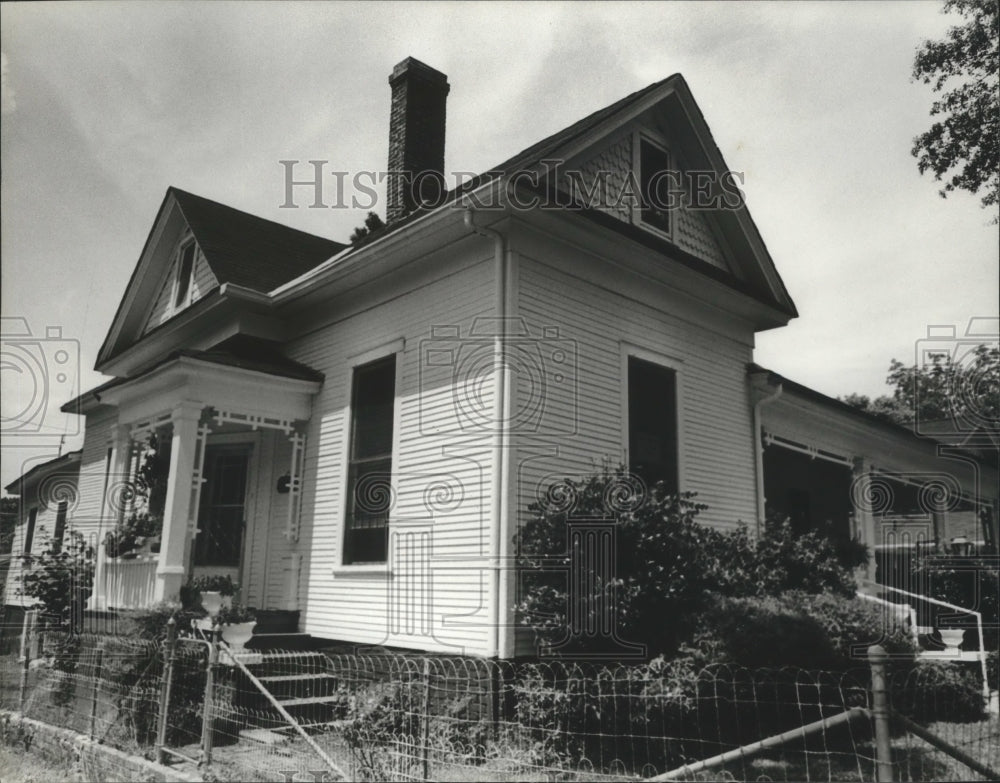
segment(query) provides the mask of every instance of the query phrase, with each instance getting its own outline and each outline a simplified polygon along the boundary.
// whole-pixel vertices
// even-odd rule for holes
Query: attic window
[[[665,233],[670,234],[670,214],[664,207],[669,203],[670,177],[662,174],[662,172],[669,172],[669,155],[665,149],[646,138],[640,138],[639,165],[641,194],[640,217],[643,223]]]
[[[194,242],[190,242],[182,247],[178,263],[175,287],[174,306],[176,308],[186,305],[190,291],[194,266],[195,246]]]

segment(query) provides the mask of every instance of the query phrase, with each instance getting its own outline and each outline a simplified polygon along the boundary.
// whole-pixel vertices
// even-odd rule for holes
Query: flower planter
[[[202,607],[207,611],[209,615],[215,617],[223,606],[223,597],[220,592],[210,591],[206,591],[200,593]]]
[[[960,651],[960,647],[964,639],[965,629],[943,628],[938,630],[945,646],[945,651],[951,653],[956,653]]]
[[[242,623],[224,625],[222,628],[222,634],[223,640],[227,642],[233,650],[242,650],[253,634],[253,630],[256,625],[256,620]]]

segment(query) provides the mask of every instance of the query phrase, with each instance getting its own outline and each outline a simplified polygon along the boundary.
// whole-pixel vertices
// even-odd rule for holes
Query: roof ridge
[[[173,185],[168,185],[168,193],[172,192],[177,196],[194,199],[239,214],[257,221],[267,223],[282,229],[315,239],[323,240],[332,244],[339,245],[342,249],[348,247],[350,243],[345,243],[291,226],[232,206],[223,202],[190,192]]]

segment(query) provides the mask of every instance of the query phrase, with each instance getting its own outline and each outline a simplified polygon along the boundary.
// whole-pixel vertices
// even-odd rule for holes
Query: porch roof
[[[116,378],[98,386],[65,403],[60,409],[65,413],[83,413],[97,406],[114,402],[106,399],[108,393],[117,391],[155,376],[162,375],[171,368],[186,364],[226,367],[263,375],[275,379],[283,379],[315,386],[314,392],[326,377],[322,373],[306,365],[284,357],[261,340],[243,340],[236,344],[232,343],[207,350],[181,349],[172,353],[162,361],[137,376],[130,378]]]

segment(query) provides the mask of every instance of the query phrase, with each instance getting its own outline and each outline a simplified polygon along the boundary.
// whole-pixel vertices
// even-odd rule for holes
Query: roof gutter
[[[490,622],[487,649],[498,658],[511,658],[514,652],[512,631],[507,615],[512,574],[508,567],[511,543],[505,523],[509,516],[508,476],[509,472],[509,406],[510,396],[508,387],[510,379],[505,360],[506,334],[506,321],[508,314],[507,284],[509,277],[509,247],[503,234],[494,229],[476,225],[474,209],[466,208],[464,215],[464,224],[470,231],[493,240],[496,282],[495,305],[498,328],[494,337],[493,354],[494,376],[494,429],[492,445],[490,539],[489,561],[490,579]]]

